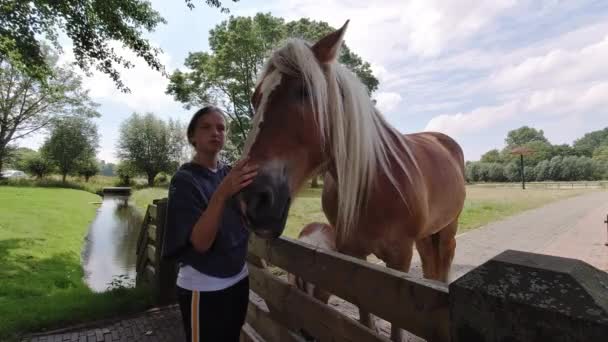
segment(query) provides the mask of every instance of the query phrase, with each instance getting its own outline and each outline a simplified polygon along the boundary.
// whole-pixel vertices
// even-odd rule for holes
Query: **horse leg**
[[[407,273],[410,268],[412,256],[413,240],[408,239],[401,245],[401,249],[396,251],[391,251],[385,255],[386,260],[386,266],[393,269]],[[402,329],[398,327],[391,323],[391,340],[401,342],[403,337],[403,333]]]
[[[458,219],[455,219],[452,223],[448,224],[444,229],[426,238],[416,241],[416,246],[421,258],[424,278],[437,280],[448,283],[451,265],[455,254],[456,242],[455,236],[458,228]]]

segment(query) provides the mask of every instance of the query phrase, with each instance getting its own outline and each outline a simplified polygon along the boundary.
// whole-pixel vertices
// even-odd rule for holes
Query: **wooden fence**
[[[148,206],[146,213],[142,222],[137,244],[137,256],[136,267],[137,273],[136,282],[137,286],[145,284],[151,287],[155,297],[155,302],[160,305],[167,304],[175,300],[175,291],[174,291],[176,271],[176,264],[163,260],[160,255],[165,228],[165,218],[167,207],[167,198],[152,201],[154,203]]]
[[[285,272],[277,272],[277,268],[295,274],[345,300],[427,341],[599,341],[608,336],[608,307],[603,290],[608,282],[608,274],[577,260],[513,251],[506,251],[466,274],[448,286],[442,283],[413,277],[407,274],[338,253],[316,248],[296,240],[284,237],[273,240],[261,239],[252,234],[249,243],[248,265],[250,278],[251,297],[240,341],[304,341],[302,331],[320,341],[389,341],[389,337],[371,330],[330,305],[324,304],[287,283]],[[143,222],[137,248],[137,284],[152,284],[158,305],[174,303],[176,269],[174,264],[161,260],[160,251],[164,234],[166,198],[149,206]],[[556,283],[570,291],[537,291],[538,288],[554,288]],[[568,296],[573,292],[586,294],[574,301]]]

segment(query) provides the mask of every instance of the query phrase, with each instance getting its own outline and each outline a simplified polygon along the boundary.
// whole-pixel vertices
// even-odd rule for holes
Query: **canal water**
[[[137,240],[143,216],[129,201],[129,196],[105,195],[94,220],[90,226],[89,231],[85,239],[82,254],[82,262],[85,273],[85,281],[93,291],[102,292],[113,286],[120,285],[130,287],[135,286],[136,268],[136,252]]]

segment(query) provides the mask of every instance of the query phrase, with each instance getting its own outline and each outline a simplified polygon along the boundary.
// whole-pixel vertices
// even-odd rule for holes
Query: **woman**
[[[201,109],[194,114],[187,129],[188,140],[196,150],[193,160],[181,166],[171,180],[168,201],[166,228],[162,256],[176,260],[179,268],[176,284],[178,300],[182,315],[187,341],[238,341],[248,305],[249,289],[248,269],[245,262],[249,233],[244,225],[233,197],[243,188],[251,183],[257,172],[257,167],[248,165],[245,158],[232,168],[219,162],[218,156],[224,146],[226,125],[222,111],[213,105]]]

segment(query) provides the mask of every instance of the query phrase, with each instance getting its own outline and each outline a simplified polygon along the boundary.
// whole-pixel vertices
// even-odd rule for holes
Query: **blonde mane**
[[[375,178],[380,171],[389,178],[405,203],[408,204],[389,163],[389,155],[395,159],[410,182],[412,178],[404,160],[400,158],[399,148],[403,151],[414,167],[418,167],[408,147],[401,138],[397,147],[391,134],[400,138],[401,133],[388,124],[372,102],[365,86],[354,73],[335,61],[323,69],[319,64],[308,43],[300,39],[290,39],[280,49],[276,50],[268,61],[257,82],[261,82],[267,77],[270,65],[281,73],[298,76],[303,80],[314,114],[314,118],[321,132],[322,144],[326,149],[325,154],[334,158],[337,177],[336,181],[339,199],[337,221],[338,234],[343,238],[348,237],[356,225],[357,213],[366,199]],[[252,131],[244,149],[248,151],[255,140],[259,125],[263,120],[266,103],[263,101],[253,119]]]

